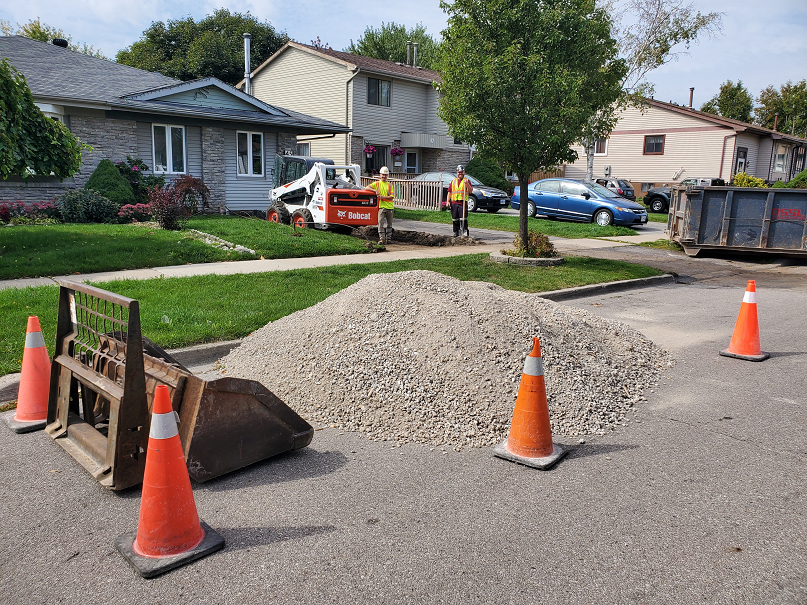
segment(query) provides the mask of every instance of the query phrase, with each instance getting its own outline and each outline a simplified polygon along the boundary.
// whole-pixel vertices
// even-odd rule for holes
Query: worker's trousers
[[[453,232],[454,236],[458,236],[468,234],[467,211],[467,201],[456,203],[452,202],[450,203],[453,226]]]

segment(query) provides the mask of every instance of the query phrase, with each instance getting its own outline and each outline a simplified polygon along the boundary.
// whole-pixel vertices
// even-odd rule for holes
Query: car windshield
[[[484,186],[484,184],[480,181],[474,177],[466,174],[466,178],[470,181],[472,185],[477,186]]]
[[[610,190],[595,183],[587,183],[586,185],[588,188],[602,197],[609,198],[614,198],[619,197],[617,194]]]

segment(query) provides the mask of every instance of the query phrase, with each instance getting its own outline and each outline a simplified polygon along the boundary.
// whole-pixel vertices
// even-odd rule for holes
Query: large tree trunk
[[[595,146],[594,142],[589,144],[585,145],[585,149],[587,158],[586,180],[590,182],[594,179],[593,173],[594,169],[594,160]]]
[[[526,246],[528,241],[528,216],[527,212],[529,199],[528,194],[528,175],[518,174],[519,184],[520,205],[519,214],[519,235],[523,246]]]

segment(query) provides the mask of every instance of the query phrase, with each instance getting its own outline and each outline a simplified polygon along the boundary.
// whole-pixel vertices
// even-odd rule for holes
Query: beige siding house
[[[689,177],[722,178],[728,182],[734,174],[742,172],[770,181],[786,180],[805,168],[805,152],[807,140],[750,124],[705,113],[686,107],[648,99],[643,109],[629,108],[622,113],[614,130],[607,139],[598,142],[594,160],[594,176],[603,176],[610,167],[610,175],[631,181],[637,193],[644,192],[651,187],[676,182]],[[579,159],[566,167],[566,176],[570,178],[586,178],[586,157],[584,149],[578,145],[576,149]]]
[[[439,73],[417,67],[297,43],[290,41],[251,74],[251,93],[259,100],[292,108],[296,111],[346,125],[352,133],[325,137],[302,135],[298,137],[298,150],[300,154],[333,159],[337,163],[357,163],[368,173],[386,166],[393,172],[417,173],[436,170],[453,170],[458,163],[466,163],[470,158],[471,148],[449,136],[447,125],[437,116],[438,94],[432,84],[439,79]],[[389,152],[395,148],[403,149],[404,155],[395,157]],[[369,144],[377,150],[368,158],[364,151]]]

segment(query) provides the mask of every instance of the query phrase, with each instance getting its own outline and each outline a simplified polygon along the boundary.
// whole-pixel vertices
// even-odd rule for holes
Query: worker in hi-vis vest
[[[389,173],[389,168],[383,165],[380,170],[379,179],[370,184],[367,188],[377,193],[379,207],[378,218],[378,222],[379,244],[385,245],[388,244],[392,236],[392,226],[394,206],[394,191],[393,184],[388,181]]]
[[[457,178],[453,179],[449,187],[448,195],[453,223],[453,235],[456,237],[462,234],[469,236],[469,232],[467,222],[467,200],[473,189],[472,185],[465,175],[464,167],[461,165],[457,165]]]

